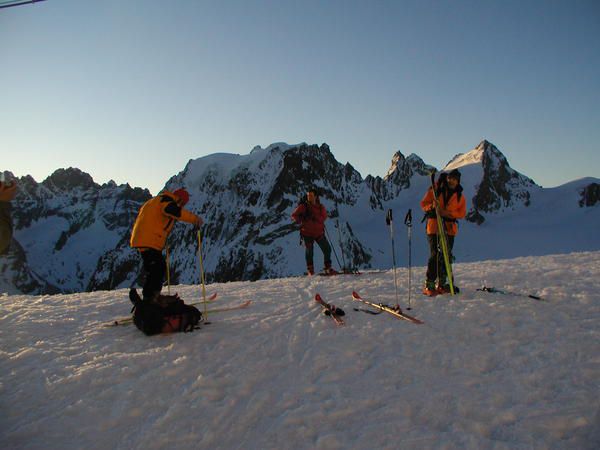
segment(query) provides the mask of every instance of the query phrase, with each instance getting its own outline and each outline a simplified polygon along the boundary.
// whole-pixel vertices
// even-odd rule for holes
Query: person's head
[[[461,174],[457,169],[453,169],[448,175],[447,180],[448,178],[448,186],[452,189],[456,189],[456,187],[460,184]]]
[[[316,202],[316,194],[314,190],[308,190],[306,196],[308,203],[313,204],[317,203]]]
[[[187,204],[189,200],[189,194],[186,189],[181,188],[176,190],[172,193],[177,197],[178,201],[179,206],[183,206]]]

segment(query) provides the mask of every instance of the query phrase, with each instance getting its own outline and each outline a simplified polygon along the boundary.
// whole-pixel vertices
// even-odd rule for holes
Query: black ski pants
[[[162,252],[154,249],[148,249],[141,252],[143,263],[143,267],[145,275],[145,280],[142,291],[144,300],[153,299],[159,295],[164,282],[166,271],[166,263]]]
[[[314,243],[316,242],[322,251],[324,256],[324,265],[326,269],[331,268],[331,247],[325,235],[323,235],[316,239],[312,237],[303,236],[304,243],[306,248],[305,255],[306,260],[307,268],[314,271]]]
[[[438,245],[438,237],[437,233],[432,235],[427,235],[430,252],[427,268],[426,277],[428,282],[434,282],[438,277],[441,285],[446,284],[447,276],[441,245]],[[448,247],[450,264],[453,260],[452,252],[454,241],[454,236],[446,236]]]

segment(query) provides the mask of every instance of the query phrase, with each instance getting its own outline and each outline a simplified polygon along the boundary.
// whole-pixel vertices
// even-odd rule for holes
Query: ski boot
[[[334,269],[330,267],[325,267],[327,268],[324,268],[322,273],[325,275],[329,276],[334,275],[338,275],[339,273]]]
[[[438,295],[438,291],[435,286],[435,282],[433,281],[426,281],[425,285],[422,292],[424,295],[432,297]]]
[[[438,285],[436,289],[439,295],[442,295],[451,293],[450,286],[449,284],[445,283],[440,283],[442,284]],[[455,294],[459,294],[460,290],[457,285],[453,285],[454,293]]]
[[[307,267],[307,276],[311,276],[314,275],[314,266],[311,265]]]

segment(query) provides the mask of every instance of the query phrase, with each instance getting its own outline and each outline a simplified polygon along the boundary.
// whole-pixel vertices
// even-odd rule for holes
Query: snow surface
[[[600,251],[458,264],[454,268],[462,292],[458,297],[425,298],[417,292],[425,268],[413,268],[412,313],[426,322],[419,326],[384,314],[375,316],[353,311],[352,289],[377,301],[394,303],[393,271],[366,273],[360,276],[304,277],[209,285],[207,291],[220,293],[214,307],[231,305],[248,298],[254,301],[249,309],[210,315],[211,324],[193,333],[146,337],[133,326],[106,328],[101,324],[129,313],[127,290],[48,296],[0,296],[0,448],[7,449],[442,449],[593,449],[600,445],[600,326]],[[346,310],[346,326],[337,328],[313,300],[316,293]],[[543,296],[545,301],[475,291],[484,283],[498,288]],[[199,286],[171,287],[191,302],[200,296]],[[401,304],[406,307],[408,270],[398,270]]]

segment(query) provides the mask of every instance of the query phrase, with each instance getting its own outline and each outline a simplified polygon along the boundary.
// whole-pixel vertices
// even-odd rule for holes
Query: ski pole
[[[411,308],[411,265],[412,267],[411,258],[411,246],[412,224],[412,211],[413,210],[409,209],[405,217],[404,222],[407,227],[408,237],[408,292],[408,310],[412,309]]]
[[[449,283],[451,295],[455,295],[453,280],[453,275],[446,237],[446,233],[445,226],[441,217],[438,196],[436,193],[435,178],[435,171],[432,171],[431,176],[432,193],[433,195],[434,205],[436,213],[438,244],[441,244],[445,268],[446,268],[446,274]],[[438,271],[438,281],[439,279],[439,269]]]
[[[166,245],[166,271],[167,279],[168,295],[170,295],[170,264],[169,251],[169,247],[170,246]]]
[[[338,231],[338,235],[340,248],[341,251],[342,261],[344,265],[342,270],[345,272],[348,269],[349,271],[349,268],[346,267],[346,263],[344,253],[342,242],[342,238],[340,228],[339,219],[336,219],[336,223]]]
[[[338,266],[341,266],[341,264],[336,251],[335,250],[334,246],[330,243],[334,242],[330,239],[329,234],[327,228],[324,223],[324,227],[327,238],[334,253]]]
[[[393,225],[392,210],[388,209],[386,216],[386,224],[390,227],[390,232],[392,248],[393,263],[394,279],[395,288],[396,306],[399,306],[398,295],[397,277],[396,272],[395,248],[394,242]]]
[[[346,266],[346,259],[344,256],[344,248],[342,245],[342,233],[340,229],[340,211],[336,202],[335,207],[335,208],[338,214],[337,218],[335,220],[338,230],[338,238],[340,242],[340,252],[342,252],[342,262],[344,263],[344,267],[342,267],[342,272],[346,272],[347,267]]]
[[[203,263],[202,250],[202,242],[201,231],[199,227],[197,232],[198,240],[198,251],[200,267],[201,282],[202,290],[202,300],[204,304],[204,323],[211,323],[207,321],[208,315],[206,299],[205,278]]]

